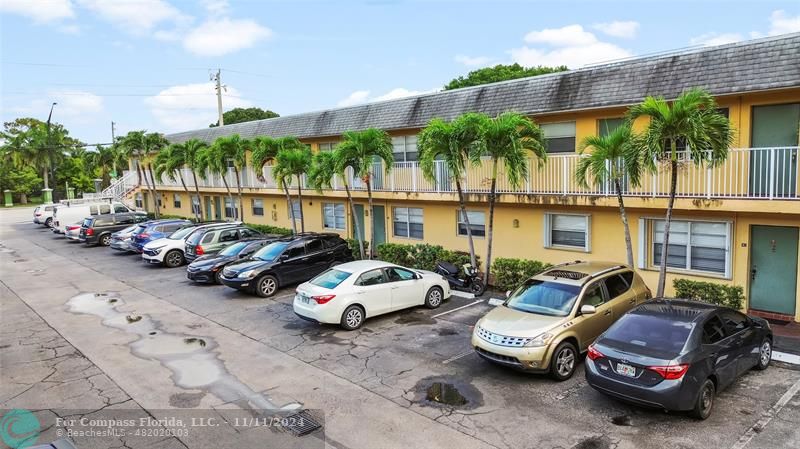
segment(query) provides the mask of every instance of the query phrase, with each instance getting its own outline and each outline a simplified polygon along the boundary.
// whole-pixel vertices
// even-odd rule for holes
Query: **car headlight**
[[[247,270],[242,272],[237,275],[238,278],[251,278],[254,276],[255,272],[255,270]]]
[[[548,345],[551,341],[554,335],[548,332],[545,332],[535,337],[525,344],[525,347],[540,347]]]
[[[159,254],[164,246],[157,246],[159,247],[155,247],[147,248],[152,251],[157,255],[158,254]]]

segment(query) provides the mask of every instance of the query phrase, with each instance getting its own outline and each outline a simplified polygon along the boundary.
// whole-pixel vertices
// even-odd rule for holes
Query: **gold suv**
[[[477,353],[487,360],[527,371],[548,372],[557,380],[565,380],[571,377],[575,370],[579,353],[586,352],[590,344],[616,320],[633,307],[651,298],[651,293],[639,275],[624,265],[605,262],[576,262],[556,266],[527,280],[513,292],[509,292],[505,302],[488,313],[475,324],[471,342]]]

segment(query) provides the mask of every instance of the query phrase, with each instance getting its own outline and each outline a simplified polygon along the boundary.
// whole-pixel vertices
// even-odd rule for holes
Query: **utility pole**
[[[217,96],[218,116],[218,126],[224,126],[223,116],[222,95],[222,90],[225,86],[221,85],[221,69],[218,69],[215,75],[212,75],[212,80],[216,81],[216,88],[215,86]]]
[[[115,122],[111,120],[111,137],[112,135],[111,146],[113,150],[115,143],[116,145],[115,134]],[[117,175],[116,158],[115,156],[114,159],[112,163],[112,178],[116,179]]]
[[[49,173],[51,170],[50,162],[46,158],[45,166],[43,170],[44,185],[43,194],[43,202],[46,204],[52,204],[52,189],[49,188]],[[46,151],[50,151],[51,139],[50,140],[51,132],[51,120],[54,106],[58,104],[53,101],[46,124],[46,141],[45,146],[48,147]]]

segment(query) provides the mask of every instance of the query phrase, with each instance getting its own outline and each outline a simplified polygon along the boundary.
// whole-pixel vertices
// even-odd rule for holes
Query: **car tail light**
[[[136,236],[136,237],[142,239],[148,239],[150,237],[149,234],[145,233],[141,233]]]
[[[590,345],[588,349],[587,357],[591,360],[594,360],[606,357],[600,351],[596,349],[594,345]]]
[[[335,298],[335,295],[321,295],[317,296],[313,296],[310,298],[314,300],[319,304],[324,304]]]
[[[37,216],[37,217],[42,215],[42,213],[38,212],[37,213],[36,211],[35,216]]]
[[[195,255],[199,256],[204,255],[204,250],[202,246],[198,245],[197,245],[195,249]]]
[[[667,380],[673,380],[682,378],[689,368],[689,364],[679,364],[681,365],[659,366],[651,366],[647,368],[657,373]]]
[[[91,228],[87,228],[86,233],[87,236],[91,236],[94,235],[94,230]]]

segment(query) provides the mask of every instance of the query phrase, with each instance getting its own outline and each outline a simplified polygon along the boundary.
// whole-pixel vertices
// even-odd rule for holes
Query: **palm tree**
[[[489,156],[492,161],[492,171],[489,198],[489,215],[487,237],[487,251],[484,281],[488,282],[491,264],[491,256],[493,240],[493,223],[496,198],[496,184],[499,165],[502,160],[505,170],[505,175],[512,186],[517,186],[528,177],[528,158],[532,155],[537,162],[538,167],[542,166],[547,157],[544,140],[544,136],[540,128],[528,118],[516,112],[505,112],[494,118],[488,120],[483,128],[481,141],[473,145],[470,157],[473,163],[480,164],[482,156]]]
[[[279,151],[283,149],[287,149],[300,148],[306,146],[296,138],[291,136],[275,139],[270,137],[262,136],[254,139],[253,144],[254,148],[251,157],[251,164],[260,178],[262,176],[264,164],[273,163]],[[284,191],[286,198],[292,225],[293,233],[297,235],[297,228],[290,194],[288,188],[290,178],[283,173],[277,173],[273,172],[272,175],[277,184],[281,186]]]
[[[207,153],[208,171],[221,177],[231,204],[234,204],[233,196],[229,185],[226,178],[229,171],[228,161],[234,158],[240,144],[240,140],[238,135],[218,137],[212,145]],[[237,182],[238,180],[238,170],[237,172]],[[234,213],[236,214],[236,208]]]
[[[430,121],[426,128],[421,131],[418,137],[419,164],[424,176],[431,181],[436,181],[436,161],[440,160],[447,166],[449,177],[454,180],[459,202],[460,212],[465,222],[471,263],[477,270],[477,264],[471,227],[469,223],[461,182],[466,170],[466,164],[473,149],[481,140],[482,131],[489,119],[486,115],[477,113],[465,113],[449,123],[437,118]]]
[[[158,133],[149,133],[144,136],[143,143],[144,153],[146,156],[150,156],[159,152],[168,146],[169,143],[164,136]],[[148,159],[147,168],[152,184],[154,202],[154,206],[157,211],[156,213],[156,217],[160,216],[159,198],[160,198],[158,190],[155,181],[151,157]]]
[[[186,147],[182,144],[173,144],[159,152],[154,161],[156,178],[163,182],[163,177],[165,173],[173,181],[179,180],[190,201],[195,218],[198,223],[201,219],[197,211],[195,210],[191,201],[191,194],[185,182],[182,172],[183,167],[186,165]]]
[[[684,92],[670,104],[662,97],[648,97],[641,103],[630,108],[627,119],[631,122],[642,116],[649,119],[649,123],[642,136],[634,141],[646,168],[652,172],[657,172],[659,168],[669,170],[670,176],[670,188],[664,228],[657,296],[663,296],[666,279],[667,258],[669,250],[669,234],[675,197],[680,153],[687,154],[695,165],[717,166],[726,160],[729,148],[733,141],[734,132],[728,118],[718,112],[716,101],[706,90],[694,88]]]
[[[199,188],[199,184],[197,178],[197,172],[200,171],[200,157],[203,151],[208,148],[205,142],[195,139],[190,139],[180,144],[185,166],[191,171],[197,199],[198,199],[198,209],[195,210],[193,200],[192,203],[192,208],[199,220],[202,218],[201,207],[201,196]],[[201,173],[201,176],[204,180],[207,167],[204,167]]]
[[[246,152],[252,146],[251,142],[241,138],[237,133],[232,135],[220,137],[215,141],[214,145],[217,149],[215,154],[223,160],[219,161],[227,166],[227,161],[232,161],[232,167],[236,180],[237,194],[239,202],[239,218],[242,219],[244,210],[241,180],[241,173],[246,166]]]
[[[386,174],[390,171],[394,162],[393,149],[390,136],[384,131],[374,128],[369,128],[363,131],[348,131],[343,134],[343,141],[337,145],[337,171],[344,173],[348,166],[353,170],[353,176],[364,180],[368,195],[368,209],[371,222],[369,258],[371,259],[375,250],[375,220],[373,210],[371,183],[372,169],[375,162],[382,162]],[[345,186],[348,191],[348,197],[350,197],[348,182],[345,175]],[[354,221],[358,222],[354,213]]]
[[[290,179],[293,175],[297,181],[297,186],[299,209],[299,216],[301,228],[301,233],[305,232],[302,196],[302,175],[306,173],[310,169],[312,160],[312,154],[310,149],[306,145],[296,148],[283,148],[279,150],[275,158],[275,164],[273,167],[273,175],[278,179],[284,180],[284,185],[286,184],[285,179]],[[290,207],[293,209],[290,202]]]
[[[160,213],[154,184],[151,188],[150,182],[145,174],[146,166],[142,160],[148,155],[148,136],[144,130],[139,131],[132,131],[122,138],[121,142],[128,157],[134,160],[137,169],[138,185],[142,185],[142,180],[144,177],[145,185],[150,195],[154,205],[154,214],[156,218],[160,218]],[[152,181],[152,174],[150,177]]]
[[[622,184],[627,179],[630,184],[635,187],[639,186],[643,169],[639,155],[633,142],[634,138],[629,124],[624,124],[605,136],[588,136],[579,144],[579,152],[584,156],[578,162],[575,175],[576,182],[584,187],[588,187],[590,182],[596,185],[601,186],[613,183],[617,198],[624,230],[627,253],[627,262],[630,267],[634,267],[632,244],[627,216],[622,193]],[[587,150],[591,150],[588,154],[584,155]]]
[[[116,163],[119,159],[119,154],[118,147],[114,145],[108,146],[97,145],[95,151],[86,152],[84,155],[86,169],[93,176],[99,169],[99,174],[102,181],[102,187],[107,187],[111,181],[111,175],[115,169]]]

